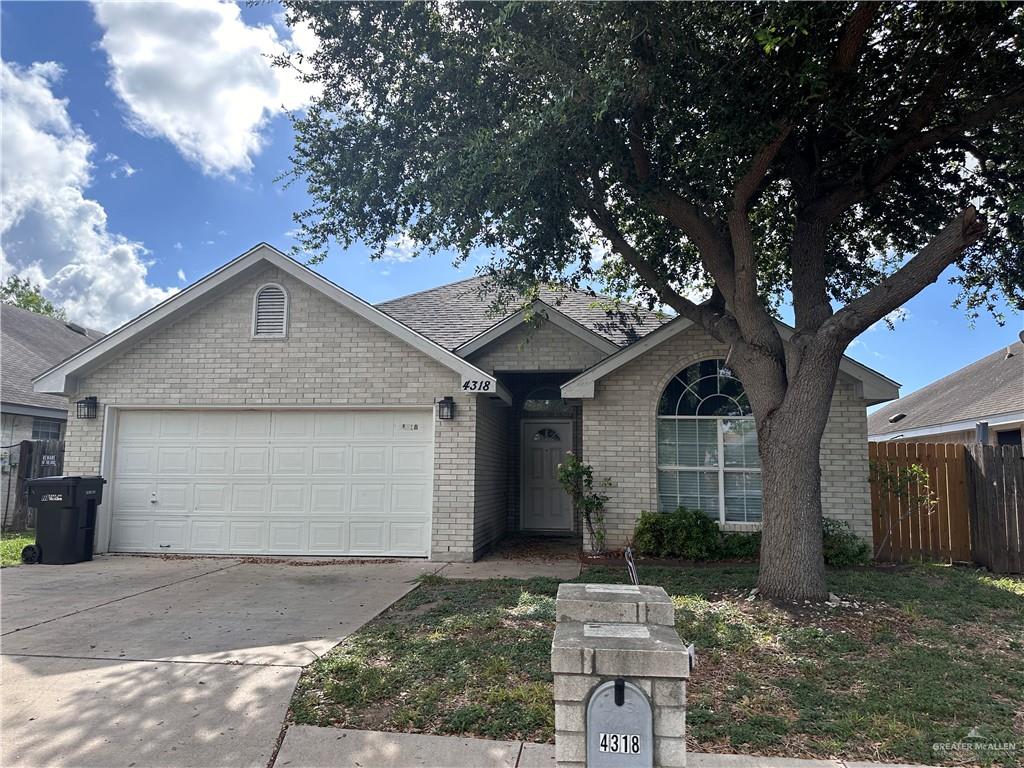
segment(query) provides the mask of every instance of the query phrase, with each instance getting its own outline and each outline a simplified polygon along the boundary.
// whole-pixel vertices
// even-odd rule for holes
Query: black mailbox
[[[27,480],[28,506],[36,509],[36,543],[23,549],[22,558],[25,562],[40,562],[46,564],[67,564],[92,560],[97,508],[102,499],[102,489],[105,481],[102,477],[56,476]]]

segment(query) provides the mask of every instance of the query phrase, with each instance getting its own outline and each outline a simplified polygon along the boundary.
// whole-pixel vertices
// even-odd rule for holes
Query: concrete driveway
[[[0,576],[0,671],[2,715],[1,766],[266,766],[275,749],[291,695],[301,669],[413,588],[417,575],[437,571],[443,564],[418,561],[376,564],[297,565],[282,563],[251,563],[215,558],[173,560],[113,556],[71,566],[24,566],[4,570]]]

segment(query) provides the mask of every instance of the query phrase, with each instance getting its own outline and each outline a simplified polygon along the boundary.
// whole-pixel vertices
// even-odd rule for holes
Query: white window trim
[[[723,420],[735,421],[742,419],[754,422],[754,417],[750,415],[731,416],[657,415],[656,420],[716,420],[717,461],[716,465],[703,465],[695,466],[672,464],[662,464],[656,461],[656,473],[663,471],[716,472],[718,476],[718,522],[721,527],[741,526],[760,527],[761,521],[726,521],[725,492],[725,484],[724,480],[726,473],[761,474],[761,468],[731,467],[725,465],[723,430],[721,424]],[[658,493],[660,506],[660,487]]]
[[[255,340],[272,339],[277,340],[288,338],[290,299],[288,292],[280,283],[270,282],[260,286],[254,293],[251,323],[251,338]],[[284,318],[282,334],[257,334],[257,309],[259,297],[262,292],[269,288],[276,288],[281,291],[284,297]]]

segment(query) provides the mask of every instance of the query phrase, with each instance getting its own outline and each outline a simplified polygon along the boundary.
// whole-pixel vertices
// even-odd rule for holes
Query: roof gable
[[[35,391],[64,394],[75,391],[75,376],[101,365],[117,355],[132,343],[168,325],[201,301],[268,264],[275,266],[296,279],[321,292],[342,306],[404,341],[459,374],[463,385],[474,382],[478,385],[470,391],[500,391],[494,378],[426,337],[265,243],[261,243],[232,261],[124,325],[94,344],[35,378]],[[479,387],[482,382],[489,382],[488,388]]]
[[[606,358],[563,385],[561,389],[564,398],[593,398],[597,381],[695,324],[680,315],[637,342]],[[840,364],[840,372],[861,384],[863,397],[870,405],[899,397],[899,384],[868,367],[844,355]],[[784,341],[790,339],[795,330],[776,320],[776,325]]]
[[[492,298],[486,289],[490,278],[478,276],[377,304],[378,308],[427,336],[448,349],[457,350],[504,322],[515,324],[515,318],[521,315],[521,308],[502,316],[495,316],[490,307]],[[638,307],[631,307],[624,311],[610,311],[595,305],[612,299],[588,292],[542,286],[540,290],[539,302],[614,346],[605,347],[611,350],[634,342],[662,325],[667,320],[657,314]]]
[[[881,437],[900,434],[912,430],[923,430],[921,434],[972,428],[975,422],[999,415],[1024,412],[1024,342],[1018,341],[996,351],[891,403],[869,415],[868,424],[869,435]],[[901,413],[907,415],[895,422],[889,422],[890,418]],[[966,426],[954,426],[960,422],[968,422]]]

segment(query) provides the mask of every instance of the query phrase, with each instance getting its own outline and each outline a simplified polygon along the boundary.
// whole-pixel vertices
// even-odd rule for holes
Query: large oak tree
[[[305,252],[322,255],[331,241],[368,243],[379,253],[401,236],[428,250],[493,250],[490,270],[501,285],[518,291],[543,281],[577,284],[597,280],[616,294],[671,307],[725,344],[754,410],[762,465],[764,519],[759,586],[767,596],[818,600],[826,594],[822,554],[819,450],[842,353],[858,334],[896,310],[950,268],[968,314],[1024,302],[1024,264],[1021,257],[1024,168],[1024,6],[998,3],[327,3],[286,0],[289,23],[309,23],[320,41],[315,55],[278,62],[298,69],[323,89],[306,114],[297,118],[293,174],[306,183],[315,203],[296,215]],[[782,301],[792,303],[796,331],[785,344],[773,316]],[[595,245],[607,250],[604,260],[592,258]]]

